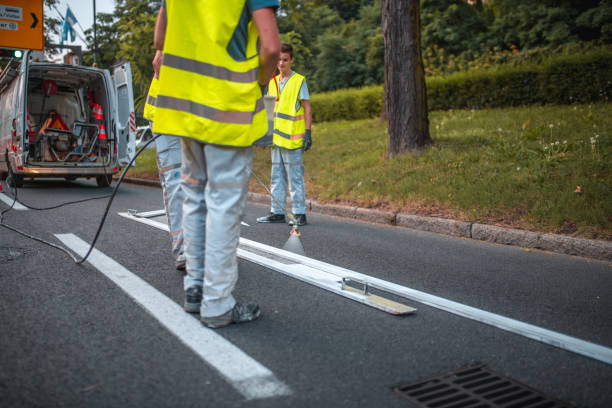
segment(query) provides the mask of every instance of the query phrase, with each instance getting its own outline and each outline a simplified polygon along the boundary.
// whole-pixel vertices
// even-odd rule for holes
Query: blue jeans
[[[170,235],[172,242],[172,251],[175,261],[183,252],[182,208],[183,207],[184,193],[181,187],[180,166],[181,168],[181,145],[179,137],[166,135],[161,135],[156,139],[157,161],[159,172],[159,176],[163,194],[165,208],[167,216]]]
[[[272,158],[271,181],[271,193],[274,198],[271,202],[271,212],[275,214],[285,214],[286,203],[287,185],[288,183],[292,206],[292,214],[305,214],[306,210],[306,199],[304,178],[303,149],[290,150],[273,146],[271,152]]]
[[[220,316],[233,308],[236,302],[232,295],[238,276],[237,250],[240,232],[240,225],[246,206],[249,180],[252,163],[253,148],[225,147],[202,143],[188,138],[182,138],[182,165],[181,169],[182,185],[185,191],[185,200],[183,208],[183,218],[184,242],[187,274],[184,279],[184,289],[199,285],[203,290],[203,298],[200,311],[202,317]]]

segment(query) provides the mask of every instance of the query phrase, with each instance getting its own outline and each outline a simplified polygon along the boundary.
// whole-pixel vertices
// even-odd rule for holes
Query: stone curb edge
[[[314,201],[308,200],[307,207],[311,212],[340,217],[353,219],[366,222],[390,225],[429,232],[490,242],[498,244],[517,246],[528,249],[535,249],[607,261],[612,260],[612,242],[607,241],[576,238],[553,234],[543,234],[476,223],[460,221],[449,219],[390,212],[385,211],[332,204],[321,204]],[[248,200],[253,203],[269,205],[271,200],[266,194],[248,192]],[[160,187],[159,181],[133,178],[124,178],[125,182],[156,187]]]

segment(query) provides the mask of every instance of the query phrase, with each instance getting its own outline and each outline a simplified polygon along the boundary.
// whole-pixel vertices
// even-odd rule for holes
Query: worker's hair
[[[282,43],[281,46],[281,53],[286,53],[290,54],[291,59],[292,58],[294,57],[293,52],[293,48],[291,44],[287,43]]]

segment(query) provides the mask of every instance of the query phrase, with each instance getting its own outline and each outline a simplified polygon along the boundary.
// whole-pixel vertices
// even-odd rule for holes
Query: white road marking
[[[417,309],[399,304],[392,304],[386,299],[380,300],[359,291],[355,292],[343,289],[342,284],[342,280],[337,277],[313,268],[309,268],[301,264],[287,265],[282,263],[278,263],[273,260],[239,248],[238,251],[238,257],[264,266],[270,269],[277,271],[345,297],[358,302],[392,314],[404,314],[413,313]],[[119,215],[126,218],[158,228],[165,231],[170,231],[167,223],[152,219],[142,217],[141,213],[133,214],[122,212]],[[240,238],[240,246],[243,246],[247,240]]]
[[[6,195],[7,194],[1,193],[0,194],[0,200],[7,204],[10,207],[13,203],[14,202],[14,198]],[[16,200],[14,205],[13,205],[13,209],[16,210],[24,211],[29,209],[18,202]]]
[[[121,216],[127,218],[132,219],[136,218],[136,221],[149,225],[153,226],[159,229],[169,232],[169,228],[167,224],[155,220],[151,220],[150,217],[154,217],[158,216],[165,215],[165,210],[160,210],[158,211],[152,211],[145,213],[138,213],[137,215],[133,215],[127,212],[123,212],[117,213]],[[249,227],[251,226],[243,221],[240,224]]]
[[[118,286],[207,363],[214,368],[240,393],[247,399],[259,399],[291,395],[291,389],[275,377],[272,372],[211,329],[204,328],[199,321],[185,312],[179,305],[118,263],[98,250],[94,249],[87,261]],[[73,234],[56,234],[57,238],[80,256],[84,256],[90,245]]]
[[[374,287],[405,298],[473,320],[493,326],[528,338],[607,363],[612,365],[612,349],[593,343],[489,312],[433,295],[370,276],[347,269],[253,241],[240,238],[241,246],[265,252],[288,261],[325,272],[337,278],[348,277],[366,281]],[[268,264],[273,265],[271,269],[284,268],[283,273],[289,275],[294,274],[304,276],[294,264],[290,265],[283,264],[277,261],[258,261],[252,256],[250,260],[264,266]],[[297,276],[298,279],[306,280]]]
[[[360,301],[350,292],[334,290],[333,283],[345,277],[366,281],[373,287],[429,306],[473,320],[562,349],[589,357],[612,365],[612,349],[607,347],[533,325],[456,302],[347,269],[243,238],[240,238],[240,247],[238,251],[238,256],[249,261],[349,298]],[[147,224],[163,230],[163,224],[149,219]],[[139,222],[144,221],[130,217]]]

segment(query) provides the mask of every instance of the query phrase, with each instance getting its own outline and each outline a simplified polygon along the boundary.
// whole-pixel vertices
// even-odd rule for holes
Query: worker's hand
[[[260,89],[262,93],[262,96],[265,96],[268,92],[268,84],[264,85],[259,84]]]
[[[303,147],[304,151],[305,151],[309,150],[312,144],[311,131],[310,129],[307,129],[304,138],[303,143]]]
[[[159,74],[162,63],[163,55],[163,51],[161,50],[156,50],[156,53],[152,62],[154,72],[154,76],[155,78],[159,78]]]

